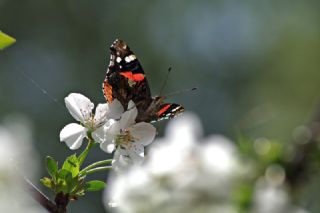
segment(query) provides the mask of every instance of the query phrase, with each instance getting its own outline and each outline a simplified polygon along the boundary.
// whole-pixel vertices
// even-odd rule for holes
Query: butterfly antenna
[[[169,66],[168,70],[165,81],[164,82],[162,86],[159,95],[160,93],[160,97],[161,96],[164,89],[168,81],[168,78],[172,68],[170,67]]]
[[[23,76],[31,83],[42,92],[45,96],[49,97],[50,100],[54,102],[60,106],[64,108],[64,106],[54,97],[48,93],[49,92],[42,87],[31,77],[26,73],[24,71],[20,71]]]
[[[194,88],[185,89],[173,92],[166,95],[164,96],[167,97],[172,96],[178,94],[185,93],[186,92],[190,92],[198,89],[198,87],[192,87]]]

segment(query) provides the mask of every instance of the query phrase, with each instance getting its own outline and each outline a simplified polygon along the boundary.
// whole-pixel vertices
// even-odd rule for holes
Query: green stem
[[[112,168],[112,166],[105,166],[103,167],[97,167],[93,169],[84,171],[81,175],[83,176],[93,173],[101,171],[111,170]]]
[[[78,158],[79,160],[79,165],[81,166],[84,161],[86,158],[91,148],[93,147],[94,143],[94,139],[93,139],[91,134],[89,131],[88,136],[88,142],[87,146],[83,152],[82,152]]]
[[[79,175],[82,176],[83,174],[84,173],[89,170],[94,168],[95,167],[102,165],[111,163],[113,159],[109,159],[107,160],[99,161],[92,164],[88,166],[81,171],[80,171]]]

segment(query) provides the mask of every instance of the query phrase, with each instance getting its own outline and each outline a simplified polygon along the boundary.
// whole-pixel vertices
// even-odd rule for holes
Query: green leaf
[[[68,171],[72,174],[72,178],[76,177],[79,173],[80,169],[80,167],[78,159],[75,154],[70,156],[65,160],[64,164],[63,162],[62,170],[64,170]]]
[[[17,41],[12,37],[0,31],[0,50],[1,50],[11,45]]]
[[[51,179],[47,177],[45,177],[41,179],[40,178],[40,182],[45,186],[51,189],[53,189],[54,184],[53,183]]]
[[[78,158],[79,164],[80,165],[82,165],[83,161],[84,161],[88,154],[90,149],[88,148],[86,148],[80,155]]]
[[[57,175],[58,178],[62,180],[65,180],[68,175],[72,176],[71,172],[67,170],[63,169],[59,170],[59,171]]]
[[[56,177],[58,170],[58,163],[52,158],[53,157],[47,156],[46,161],[47,170],[50,176],[51,176],[55,181]]]
[[[57,175],[57,185],[56,190],[55,192],[57,193],[62,192],[67,193],[69,192],[68,187],[67,181],[71,179],[72,179],[72,175],[71,172],[64,169],[63,169],[59,170],[59,171]]]
[[[85,190],[88,191],[98,191],[104,189],[106,185],[106,183],[102,181],[94,180],[93,181],[89,181],[85,183]]]
[[[80,185],[78,177],[76,177],[71,179],[67,182],[68,188],[68,190],[70,194],[72,194],[77,191],[78,186]]]

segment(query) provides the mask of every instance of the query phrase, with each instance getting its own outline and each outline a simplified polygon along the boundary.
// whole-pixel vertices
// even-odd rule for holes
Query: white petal
[[[139,122],[141,123],[134,124],[130,129],[130,131],[131,137],[132,135],[135,140],[135,142],[143,144],[145,146],[149,145],[154,139],[156,134],[156,128],[149,123],[143,122]]]
[[[131,143],[129,148],[128,150],[129,156],[133,158],[134,161],[137,161],[137,158],[139,162],[141,158],[144,158],[144,146],[142,144],[134,142],[135,143]]]
[[[73,150],[78,149],[81,145],[84,137],[86,137],[86,128],[80,125],[75,123],[72,123],[67,125],[61,130],[60,135],[60,140],[61,142],[65,142],[69,148]]]
[[[94,131],[92,135],[95,140],[95,141],[100,143],[100,148],[104,151],[108,153],[109,153],[113,152],[114,148],[114,140],[117,135],[120,134],[119,122],[115,122],[114,120],[109,120],[105,125],[99,128],[95,131]]]
[[[133,163],[136,164],[142,164],[144,159],[144,146],[141,144],[136,143],[132,143],[131,145],[130,143],[130,148],[128,150],[129,156]]]
[[[141,157],[135,153],[131,153],[126,150],[117,148],[114,154],[114,159],[112,163],[112,168],[113,166],[114,171],[119,172],[124,172],[128,170],[132,166],[141,164],[143,161],[143,157]]]
[[[130,100],[128,104],[128,110],[132,109],[132,108],[136,107],[134,102],[131,100]]]
[[[92,136],[95,142],[101,143],[105,141],[105,133],[104,126],[102,126],[100,127],[93,132],[92,131]]]
[[[94,107],[94,104],[88,98],[81,94],[77,93],[70,93],[65,99],[65,103],[71,115],[78,121],[83,122],[89,119],[91,115],[91,112]]]
[[[121,117],[120,121],[120,125],[121,129],[125,129],[130,126],[134,124],[138,113],[137,109],[133,101],[130,101],[128,105],[128,109]]]
[[[110,124],[111,123],[108,127],[109,128],[104,129],[106,130],[106,134],[107,134],[112,137],[116,136],[116,135],[120,134],[120,122],[118,121],[110,120]]]
[[[194,141],[195,141],[202,136],[202,126],[200,121],[198,117],[195,115],[191,113],[185,113],[182,115],[175,119],[172,119],[169,123],[166,129],[166,134],[168,137],[170,141],[177,141],[180,145],[180,141],[184,141],[184,144],[188,144],[193,142]]]
[[[100,148],[107,153],[112,153],[114,151],[115,147],[114,143],[111,141],[112,142],[108,141],[104,141],[106,142],[100,143]]]
[[[112,162],[112,166],[115,172],[119,173],[120,172],[125,172],[133,163],[129,157],[121,154],[119,151],[119,149],[117,149],[114,154],[114,157]]]
[[[94,117],[94,121],[95,125],[100,125],[106,122],[107,118],[107,114],[109,109],[109,107],[107,103],[103,104],[98,104],[98,106],[96,108]]]
[[[108,153],[112,153],[115,149],[115,144],[109,144],[107,147],[107,149]]]
[[[110,119],[119,119],[124,111],[124,109],[121,103],[116,99],[114,99],[113,102],[108,105],[108,111],[107,118]]]
[[[94,131],[92,132],[92,136],[95,141],[99,143],[101,143],[107,141],[112,141],[114,137],[114,135],[119,134],[120,130],[119,127],[117,132],[116,130],[118,129],[115,127],[111,130],[110,131],[111,126],[116,122],[113,120],[108,120],[104,125],[98,128]]]

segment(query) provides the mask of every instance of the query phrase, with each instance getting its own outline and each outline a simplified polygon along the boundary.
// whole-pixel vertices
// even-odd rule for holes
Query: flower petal
[[[156,128],[152,125],[149,123],[143,122],[139,122],[141,123],[134,124],[130,129],[130,133],[133,137],[135,140],[135,142],[140,143],[145,146],[149,145],[154,139],[156,134]]]
[[[108,105],[110,104],[106,103],[103,103],[105,104],[98,104],[98,106],[96,108],[94,118],[94,122],[95,126],[99,126],[106,122],[107,120],[107,116],[109,107]]]
[[[115,147],[114,142],[115,137],[120,133],[119,122],[115,122],[114,120],[109,120],[105,125],[99,128],[95,131],[94,131],[92,135],[95,140],[95,141],[100,143],[100,148],[104,151],[108,153],[114,152],[113,151]]]
[[[81,122],[83,123],[90,118],[92,109],[94,108],[94,104],[88,98],[81,94],[77,93],[70,93],[65,99],[65,103],[70,113],[76,120]]]
[[[114,137],[115,136],[119,134],[120,134],[120,123],[119,121],[111,120],[110,121],[110,126],[109,124],[108,128],[104,129],[106,130],[106,134],[108,134]]]
[[[135,122],[136,116],[137,118],[138,111],[133,101],[130,100],[130,101],[128,105],[128,110],[124,112],[122,116],[121,115],[120,123],[120,127],[121,129],[125,129],[130,126],[134,124]]]
[[[107,153],[112,153],[115,149],[115,145],[116,144],[112,143],[105,142],[100,144],[100,148]]]
[[[124,149],[118,148],[117,148],[114,154],[114,159],[112,162],[112,166],[115,172],[124,172],[134,165],[140,165],[143,161],[143,157],[140,156],[135,153],[131,153]]]
[[[113,102],[108,105],[108,109],[107,118],[110,119],[119,119],[124,111],[124,109],[121,103],[121,102],[116,99],[114,99]]]
[[[120,149],[116,149],[112,163],[112,166],[115,172],[117,172],[117,173],[126,171],[133,163],[129,157],[130,156],[122,155],[122,152],[121,154]]]
[[[135,143],[131,143],[127,150],[129,155],[129,156],[135,164],[141,164],[143,162],[144,158],[144,146],[142,144],[134,142]]]
[[[110,141],[111,142],[115,136],[115,135],[119,133],[119,131],[116,131],[116,127],[111,130],[109,130],[111,127],[114,120],[109,120],[107,123],[97,129],[93,132],[92,131],[92,136],[95,141],[99,143],[102,143],[106,141]]]
[[[104,128],[106,127],[102,126],[100,127],[93,132],[92,131],[92,136],[95,142],[101,143],[105,141],[105,132]]]
[[[80,125],[75,123],[72,123],[67,125],[61,130],[60,135],[60,140],[61,142],[65,142],[70,149],[74,150],[79,148],[82,144],[83,138],[86,137],[86,128]]]

